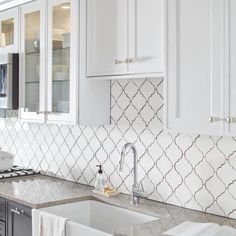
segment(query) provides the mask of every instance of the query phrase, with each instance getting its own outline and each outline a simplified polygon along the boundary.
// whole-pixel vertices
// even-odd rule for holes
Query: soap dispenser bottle
[[[96,179],[95,185],[95,189],[96,191],[103,192],[104,187],[105,185],[105,181],[103,176],[102,165],[97,165],[95,166],[99,168]]]

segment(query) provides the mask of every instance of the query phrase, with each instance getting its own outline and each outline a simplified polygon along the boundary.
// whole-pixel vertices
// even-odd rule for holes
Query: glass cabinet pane
[[[40,11],[36,11],[25,15],[25,111],[30,112],[35,112],[39,111],[39,102],[40,94],[39,96],[40,88]]]
[[[70,3],[64,3],[66,4],[61,4],[53,7],[53,16],[52,23],[53,21],[52,38],[52,105],[52,112],[63,113],[69,113],[70,83],[70,35],[71,7]]]
[[[1,23],[1,47],[3,47],[14,44],[14,18],[10,18],[12,19],[3,20]]]

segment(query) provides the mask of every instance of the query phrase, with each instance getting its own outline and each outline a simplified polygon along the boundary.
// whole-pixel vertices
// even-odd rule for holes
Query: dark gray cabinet
[[[0,236],[32,236],[32,225],[31,208],[26,207],[16,203],[8,201],[3,198],[0,198]]]
[[[6,200],[2,198],[0,198],[0,236],[6,236]]]
[[[6,233],[5,222],[1,222],[0,220],[0,236],[6,236]]]
[[[27,207],[11,202],[8,202],[7,205],[7,236],[32,236],[32,224],[31,209]]]
[[[2,198],[0,198],[0,221],[1,221],[5,222],[6,218],[6,200]]]

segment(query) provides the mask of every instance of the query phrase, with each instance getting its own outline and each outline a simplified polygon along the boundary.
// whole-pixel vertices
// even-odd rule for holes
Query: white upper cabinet
[[[64,120],[70,123],[76,123],[77,106],[76,99],[77,84],[76,82],[78,73],[76,73],[76,68],[78,64],[78,54],[76,50],[77,48],[76,42],[78,42],[78,28],[78,18],[79,14],[75,11],[73,11],[74,8],[79,9],[76,5],[76,1],[64,0],[48,0],[48,33],[47,31],[48,38],[48,62],[47,79],[48,77],[47,86],[48,90],[47,103],[47,121],[61,122]]]
[[[19,40],[18,35],[19,37],[19,28],[18,30],[19,24],[19,11],[18,7],[0,12],[0,53],[7,53],[18,52]]]
[[[21,17],[21,28],[20,67],[20,119],[27,121],[52,123],[69,124],[94,125],[109,124],[110,120],[110,85],[109,81],[94,81],[94,83],[85,79],[86,63],[86,1],[70,0],[38,0],[20,7]]]
[[[161,74],[164,70],[164,11],[163,0],[148,0],[148,2],[143,0],[129,0],[128,3],[129,15],[128,30],[128,57],[131,63],[129,63],[128,72],[132,73],[149,74],[159,73]]]
[[[1,11],[11,8],[18,6],[22,4],[24,4],[35,0],[3,0],[1,1],[0,2],[0,11]]]
[[[46,19],[45,10],[45,1],[41,0],[40,2],[36,2],[30,3],[20,8],[21,16],[21,25],[20,30],[21,34],[20,57],[20,107],[19,115],[22,120],[28,120],[41,122],[45,122],[45,117],[43,113],[40,113],[40,111],[45,111],[45,89],[46,67],[45,63],[46,57],[46,43],[45,38],[46,36],[44,23]]]
[[[226,94],[226,112],[228,120],[227,133],[231,135],[236,135],[236,1],[234,0],[227,0],[225,10],[226,8],[226,55],[226,74],[225,72],[227,79],[226,88],[228,92]]]
[[[87,76],[104,76],[124,74],[127,73],[127,63],[115,63],[116,60],[121,62],[122,61],[124,62],[127,57],[127,31],[128,27],[127,22],[127,0],[88,0],[87,3],[87,72]]]
[[[142,0],[87,0],[87,77],[96,77],[121,78],[129,78],[132,74],[133,78],[146,76],[153,77],[163,76],[163,53],[163,0],[151,0],[147,3]]]
[[[202,134],[223,134],[225,123],[223,119],[225,118],[224,109],[224,92],[222,88],[225,80],[224,75],[224,40],[224,0],[167,0],[166,3],[166,33],[166,81],[167,105],[166,128],[170,130]]]

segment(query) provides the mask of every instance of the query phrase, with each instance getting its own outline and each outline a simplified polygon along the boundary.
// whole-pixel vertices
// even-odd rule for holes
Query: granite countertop
[[[118,236],[161,236],[161,233],[185,221],[204,222],[210,222],[222,225],[227,225],[236,228],[236,220],[233,220],[213,215],[207,214],[174,206],[153,201],[145,199],[141,199],[141,204],[137,207],[130,207],[130,196],[123,194],[110,198],[94,195],[91,187],[62,180],[56,178],[40,175],[29,177],[23,177],[12,179],[0,180],[0,197],[8,199],[32,208],[40,208],[73,202],[87,200],[98,200],[113,205],[154,216],[158,218],[157,220],[150,222],[125,228],[113,232],[113,235]]]

